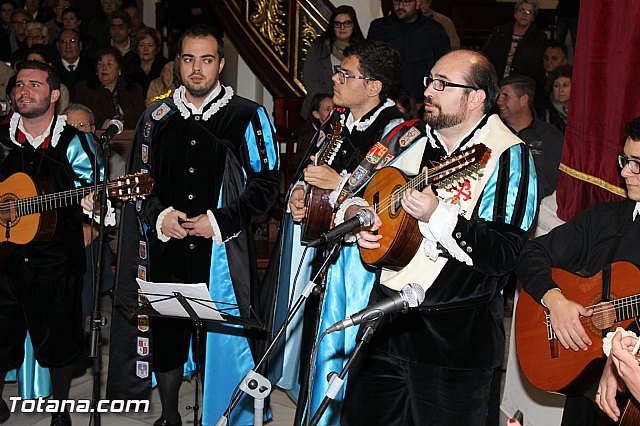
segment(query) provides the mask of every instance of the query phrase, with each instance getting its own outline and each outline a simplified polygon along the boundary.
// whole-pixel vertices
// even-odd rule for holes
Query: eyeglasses
[[[21,24],[23,25],[31,21],[23,20],[19,20],[21,21],[11,21],[12,24]]]
[[[352,75],[341,69],[339,65],[335,65],[337,66],[334,66],[334,75],[338,73],[340,83],[344,85],[349,78],[353,79],[370,80],[374,80],[371,78],[366,76],[360,75]]]
[[[30,40],[44,40],[45,38],[46,37],[42,35],[40,36],[33,36],[29,35],[29,36],[25,37]]]
[[[347,21],[334,21],[333,26],[335,28],[346,28],[346,29],[354,27],[353,26],[353,21],[349,20],[345,20]]]
[[[618,163],[621,168],[628,166],[630,171],[635,174],[640,174],[640,162],[636,160],[630,159],[625,155],[623,154],[619,154],[617,158],[618,158]]]
[[[429,87],[430,83],[434,90],[439,91],[444,91],[445,87],[449,87],[466,88],[474,90],[480,90],[477,88],[472,86],[453,83],[439,79],[435,79],[429,76],[423,78],[424,79],[423,83],[425,87]]]
[[[89,131],[90,127],[94,125],[90,123],[88,124],[87,124],[81,122],[77,123],[67,123],[79,130],[84,131]]]
[[[531,10],[520,7],[517,11],[518,12],[525,15],[532,15],[536,12],[533,10]]]
[[[62,39],[58,41],[62,44],[74,44],[78,42],[79,42],[79,40],[74,38],[70,39]]]
[[[399,5],[401,3],[407,5],[415,2],[415,0],[393,0],[393,4],[395,5]]]

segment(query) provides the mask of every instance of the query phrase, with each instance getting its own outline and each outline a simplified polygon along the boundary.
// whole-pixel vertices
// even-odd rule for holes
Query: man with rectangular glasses
[[[455,186],[406,190],[401,198],[402,207],[408,215],[418,221],[421,237],[420,246],[408,264],[400,269],[382,268],[377,273],[379,285],[374,286],[369,299],[371,304],[392,296],[407,283],[417,283],[426,290],[426,297],[418,307],[403,314],[385,315],[369,343],[355,361],[350,371],[342,417],[342,425],[484,425],[497,424],[500,368],[504,356],[503,301],[500,293],[516,263],[537,212],[537,184],[533,161],[525,144],[513,134],[496,115],[489,115],[498,93],[496,73],[488,58],[478,51],[456,50],[445,55],[435,64],[424,81],[426,137],[414,143],[409,153],[393,164],[411,176],[481,143],[492,150],[480,177],[458,176]],[[358,232],[355,238],[362,250],[379,248],[381,235],[392,232],[376,213],[375,224],[368,230]],[[363,200],[354,197],[342,204],[339,212],[350,218],[362,209]]]
[[[523,250],[517,271],[526,291],[536,300],[549,310],[551,325],[561,345],[576,352],[587,350],[593,343],[589,336],[593,332],[585,331],[580,318],[592,316],[593,310],[571,300],[564,295],[552,278],[551,268],[558,268],[587,277],[592,276],[616,262],[628,262],[640,266],[640,252],[637,248],[637,242],[640,237],[640,222],[637,218],[640,207],[640,117],[630,121],[625,128],[626,139],[622,153],[617,156],[621,176],[625,182],[628,199],[620,202],[599,203],[577,214],[566,223],[553,229],[548,234],[528,242]],[[609,424],[601,420],[602,414],[593,401],[595,391],[595,402],[605,414],[617,422],[622,412],[615,399],[619,389],[623,389],[625,385],[609,358],[597,388],[592,387],[590,398],[582,395],[567,398],[563,415],[563,424],[577,424],[588,426]],[[616,282],[611,281],[612,297],[615,290]],[[637,323],[631,326],[638,335]]]

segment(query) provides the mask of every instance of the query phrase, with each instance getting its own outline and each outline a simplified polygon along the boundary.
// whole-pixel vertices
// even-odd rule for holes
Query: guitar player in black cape
[[[23,363],[25,338],[28,331],[34,346],[36,360],[50,371],[54,400],[68,399],[74,363],[82,349],[81,304],[82,279],[85,267],[82,206],[76,205],[55,210],[57,217],[52,238],[45,241],[33,241],[22,246],[4,242],[8,255],[0,260],[0,378],[4,379],[6,372],[19,367]],[[91,184],[101,171],[93,169],[97,146],[91,137],[66,124],[66,116],[55,114],[55,106],[59,97],[60,77],[49,65],[28,60],[20,65],[12,98],[16,111],[9,124],[0,129],[0,179],[4,180],[18,172],[23,172],[35,179],[46,181],[49,186],[46,192],[60,192]],[[52,425],[71,425],[71,420],[68,412],[52,413]],[[8,213],[4,204],[2,208],[3,241],[12,229],[6,230]],[[0,409],[0,423],[9,418],[9,412],[3,400]],[[91,194],[81,201],[83,207],[93,206],[89,199]],[[4,384],[0,379],[0,391]]]
[[[517,270],[525,290],[550,311],[551,324],[562,346],[575,351],[584,350],[593,343],[579,321],[581,316],[590,316],[593,311],[565,297],[552,279],[551,268],[559,268],[588,277],[594,275],[614,262],[626,261],[640,266],[640,252],[637,247],[637,242],[640,238],[640,222],[637,218],[640,206],[640,118],[635,118],[626,125],[626,139],[623,151],[618,157],[622,177],[625,181],[628,199],[620,202],[597,204],[577,214],[565,224],[554,229],[548,234],[528,242],[523,251]],[[612,363],[608,361],[597,389],[593,387],[590,398],[586,396],[569,396],[566,401],[562,425],[579,425],[583,426],[613,424],[598,408],[597,403],[613,420],[618,420],[621,410],[615,400],[618,386],[623,384]],[[637,333],[638,329],[635,324],[631,326]],[[593,391],[595,391],[595,405],[593,399]]]

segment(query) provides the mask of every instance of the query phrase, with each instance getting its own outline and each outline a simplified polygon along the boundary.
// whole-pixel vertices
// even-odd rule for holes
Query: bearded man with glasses
[[[372,304],[393,296],[408,283],[420,284],[426,291],[426,297],[420,305],[404,314],[390,314],[383,317],[369,343],[356,359],[350,371],[341,421],[343,425],[465,425],[472,426],[497,424],[500,376],[505,344],[503,299],[501,293],[517,261],[537,212],[537,183],[533,160],[525,144],[506,127],[497,115],[489,115],[498,93],[496,72],[487,57],[477,51],[457,50],[444,55],[429,71],[424,81],[426,137],[414,142],[394,165],[408,175],[413,175],[479,144],[485,144],[491,151],[480,178],[460,177],[455,187],[409,189],[403,193],[401,203],[404,211],[419,223],[420,246],[404,267],[382,267],[371,272],[380,285],[374,285],[368,301]],[[373,227],[357,233],[355,238],[362,252],[380,247],[380,238],[392,231],[376,213]],[[351,218],[366,206],[366,201],[353,197],[341,205],[335,217]]]
[[[377,19],[371,22],[368,34],[368,39],[389,42],[398,52],[404,68],[404,73],[402,74],[401,87],[411,93],[416,102],[421,102],[424,98],[423,94],[422,79],[426,70],[430,69],[440,57],[451,50],[449,38],[443,26],[435,20],[423,16],[420,7],[421,0],[393,0],[393,10],[391,15]]]

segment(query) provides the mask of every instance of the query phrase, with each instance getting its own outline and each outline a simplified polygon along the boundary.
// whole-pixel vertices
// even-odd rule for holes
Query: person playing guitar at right
[[[586,351],[592,343],[579,318],[592,315],[594,311],[564,296],[551,276],[551,267],[559,268],[588,277],[616,262],[626,261],[638,266],[640,262],[640,253],[637,249],[637,242],[640,237],[640,222],[636,218],[640,208],[640,117],[632,120],[626,126],[626,139],[622,153],[618,155],[618,162],[621,169],[620,173],[625,182],[628,200],[612,203],[600,203],[575,215],[570,221],[554,229],[548,234],[528,242],[523,250],[517,270],[525,291],[549,310],[552,329],[563,347],[575,351]],[[617,421],[622,413],[615,400],[618,389],[624,384],[610,357],[606,364],[597,389],[591,388],[595,393],[595,403],[612,419]],[[598,425],[609,424],[604,422],[601,414],[591,398],[586,396],[587,394],[574,397],[567,397],[562,424]],[[615,282],[611,286],[613,295]]]

